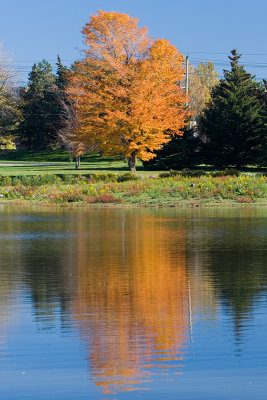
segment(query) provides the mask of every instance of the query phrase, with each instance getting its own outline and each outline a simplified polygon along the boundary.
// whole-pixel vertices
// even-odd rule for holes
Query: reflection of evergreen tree
[[[27,285],[30,289],[32,302],[35,310],[36,319],[41,322],[45,322],[45,329],[57,318],[56,314],[56,310],[63,297],[64,299],[64,288],[62,288],[61,273],[62,264],[59,257],[61,256],[57,250],[57,241],[53,240],[44,241],[46,242],[35,241],[31,247],[29,254],[23,254],[24,266],[24,271],[27,277]],[[43,246],[45,243],[46,251],[49,249],[49,254],[44,254]]]
[[[33,242],[29,257],[25,254],[23,258],[25,262],[24,267],[24,272],[27,278],[27,286],[30,288],[32,301],[35,311],[36,319],[44,324],[43,327],[46,329],[54,324],[59,315],[63,318],[66,314],[66,310],[72,294],[72,288],[74,285],[74,278],[72,275],[73,282],[67,279],[73,274],[68,270],[73,268],[71,261],[71,257],[68,261],[68,248],[70,248],[69,243],[64,241],[51,238],[52,239]],[[47,253],[49,248],[49,255]]]
[[[63,310],[67,307],[75,284],[74,277],[71,273],[73,269],[71,254],[73,254],[73,250],[70,244],[71,238],[64,238],[64,232],[68,231],[68,226],[66,226],[69,222],[59,218],[55,218],[39,212],[37,215],[32,214],[29,218],[24,214],[12,215],[4,229],[6,235],[9,231],[11,236],[8,248],[13,256],[8,256],[11,261],[9,269],[10,280],[14,282],[20,269],[21,279],[29,289],[36,319],[43,324],[42,327],[46,329],[52,326],[58,317],[59,313],[64,316]],[[19,238],[15,237],[18,232]]]
[[[220,219],[216,218],[211,219],[202,226],[197,224],[195,228],[191,229],[189,233],[191,235],[197,234],[200,238],[196,248],[189,240],[189,246],[188,250],[191,254],[194,253],[198,256],[200,267],[208,265],[207,274],[211,274],[215,286],[219,297],[228,314],[233,318],[235,324],[236,338],[240,338],[243,330],[247,325],[247,320],[251,318],[255,305],[267,284],[267,264],[265,258],[266,243],[262,234],[266,223],[264,219],[242,217],[238,220],[231,218]]]
[[[250,248],[246,251],[231,253],[233,252],[223,252],[220,256],[213,257],[213,253],[210,254],[211,267],[216,283],[220,289],[220,294],[221,298],[233,316],[235,322],[236,334],[239,335],[245,324],[246,319],[251,315],[257,296],[261,294],[263,286],[267,284],[267,264],[260,263],[256,262],[259,256],[262,261],[264,259],[264,255]]]

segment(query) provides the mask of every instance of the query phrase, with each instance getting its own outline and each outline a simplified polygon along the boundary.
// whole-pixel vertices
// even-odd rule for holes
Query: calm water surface
[[[0,397],[4,400],[53,400],[88,399],[97,400],[148,399],[215,400],[235,399],[267,400],[267,208],[251,208],[162,210],[144,209],[77,209],[17,208],[2,204],[0,211]]]

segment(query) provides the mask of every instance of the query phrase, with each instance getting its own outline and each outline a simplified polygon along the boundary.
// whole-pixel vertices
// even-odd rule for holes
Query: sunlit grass
[[[52,203],[56,204],[73,203],[81,204],[110,203],[147,205],[170,206],[188,203],[199,205],[211,202],[216,202],[221,203],[225,201],[230,201],[234,203],[253,203],[262,202],[267,204],[267,184],[265,176],[249,176],[244,174],[238,177],[225,176],[221,177],[202,176],[197,178],[184,177],[179,175],[171,178],[145,178],[134,181],[116,182],[118,181],[106,182],[98,182],[86,177],[77,178],[71,183],[64,182],[62,179],[58,178],[51,184],[41,184],[33,180],[28,182],[21,183],[18,181],[8,182],[8,177],[3,180],[0,189],[0,194],[2,199],[11,200],[24,200],[50,204]]]
[[[74,160],[70,161],[69,156],[67,152],[53,151],[49,151],[38,153],[30,151],[11,151],[6,154],[0,154],[0,163],[11,164],[9,165],[0,166],[0,175],[7,175],[11,176],[24,175],[55,174],[78,174],[82,175],[94,172],[101,172],[110,171],[116,173],[118,173],[129,170],[126,161],[113,158],[102,157],[97,153],[88,154],[82,157],[81,158],[81,166],[77,171],[75,168],[75,164]],[[142,171],[143,175],[151,174],[151,172],[143,170],[142,161],[137,161],[137,171]],[[20,164],[18,165],[11,165],[13,164]],[[32,165],[34,164],[41,164],[39,165]]]

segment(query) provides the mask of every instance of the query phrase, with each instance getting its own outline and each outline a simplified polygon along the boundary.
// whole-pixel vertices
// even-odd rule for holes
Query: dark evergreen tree
[[[267,115],[267,80],[263,80],[259,85],[259,97],[261,102],[263,102],[264,114],[266,117]],[[262,166],[266,166],[267,164],[267,133],[265,136],[265,143],[264,150],[262,153],[262,155],[259,161],[259,164]],[[267,118],[264,119],[266,129],[267,131]]]
[[[56,79],[56,83],[58,91],[58,99],[57,97],[58,105],[59,120],[58,129],[58,135],[60,143],[64,148],[65,136],[68,130],[70,122],[70,119],[73,119],[72,108],[67,95],[66,91],[68,84],[70,71],[67,67],[63,65],[59,56],[58,55],[56,64],[57,66]]]
[[[264,105],[267,110],[267,80],[263,80],[261,87],[262,87],[262,97],[264,104]]]
[[[156,151],[156,157],[148,161],[144,161],[143,164],[146,168],[158,170],[172,169],[177,170],[183,168],[190,168],[200,163],[201,161],[201,155],[200,151],[202,143],[198,136],[195,135],[193,129],[187,128],[184,132],[183,136],[176,136],[172,138],[170,142],[166,143],[161,150]]]
[[[18,111],[18,96],[16,96],[15,90],[4,90],[2,87],[0,97],[0,146],[2,145],[2,141],[4,141],[8,138],[14,137],[16,130],[19,118]]]
[[[60,113],[59,90],[56,82],[56,78],[53,74],[51,65],[45,60],[34,65],[29,75],[29,85],[23,90],[21,105],[22,121],[19,130],[21,141],[31,149],[37,150],[41,150],[52,147],[56,143],[58,138],[57,134],[60,124]]]
[[[68,77],[69,69],[65,66],[63,66],[60,56],[58,54],[57,59],[57,64],[56,62],[57,67],[56,80],[56,84],[59,89],[63,91],[64,97],[65,95],[65,90],[67,86],[68,82]]]
[[[229,56],[231,63],[231,71],[224,71],[224,77],[217,86],[213,88],[211,100],[204,112],[201,118],[199,127],[205,146],[205,154],[206,162],[219,167],[228,166],[235,166],[238,168],[247,164],[259,164],[266,145],[266,113],[263,102],[259,95],[258,84],[254,77],[245,71],[243,66],[238,65],[240,56],[234,48]]]

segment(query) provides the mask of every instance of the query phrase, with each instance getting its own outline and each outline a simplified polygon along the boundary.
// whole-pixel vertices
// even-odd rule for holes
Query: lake
[[[266,400],[267,380],[267,209],[263,207],[159,209],[102,208],[80,209],[32,207],[20,207],[0,205],[0,398],[6,400],[81,400],[163,399],[200,400],[250,399]]]

